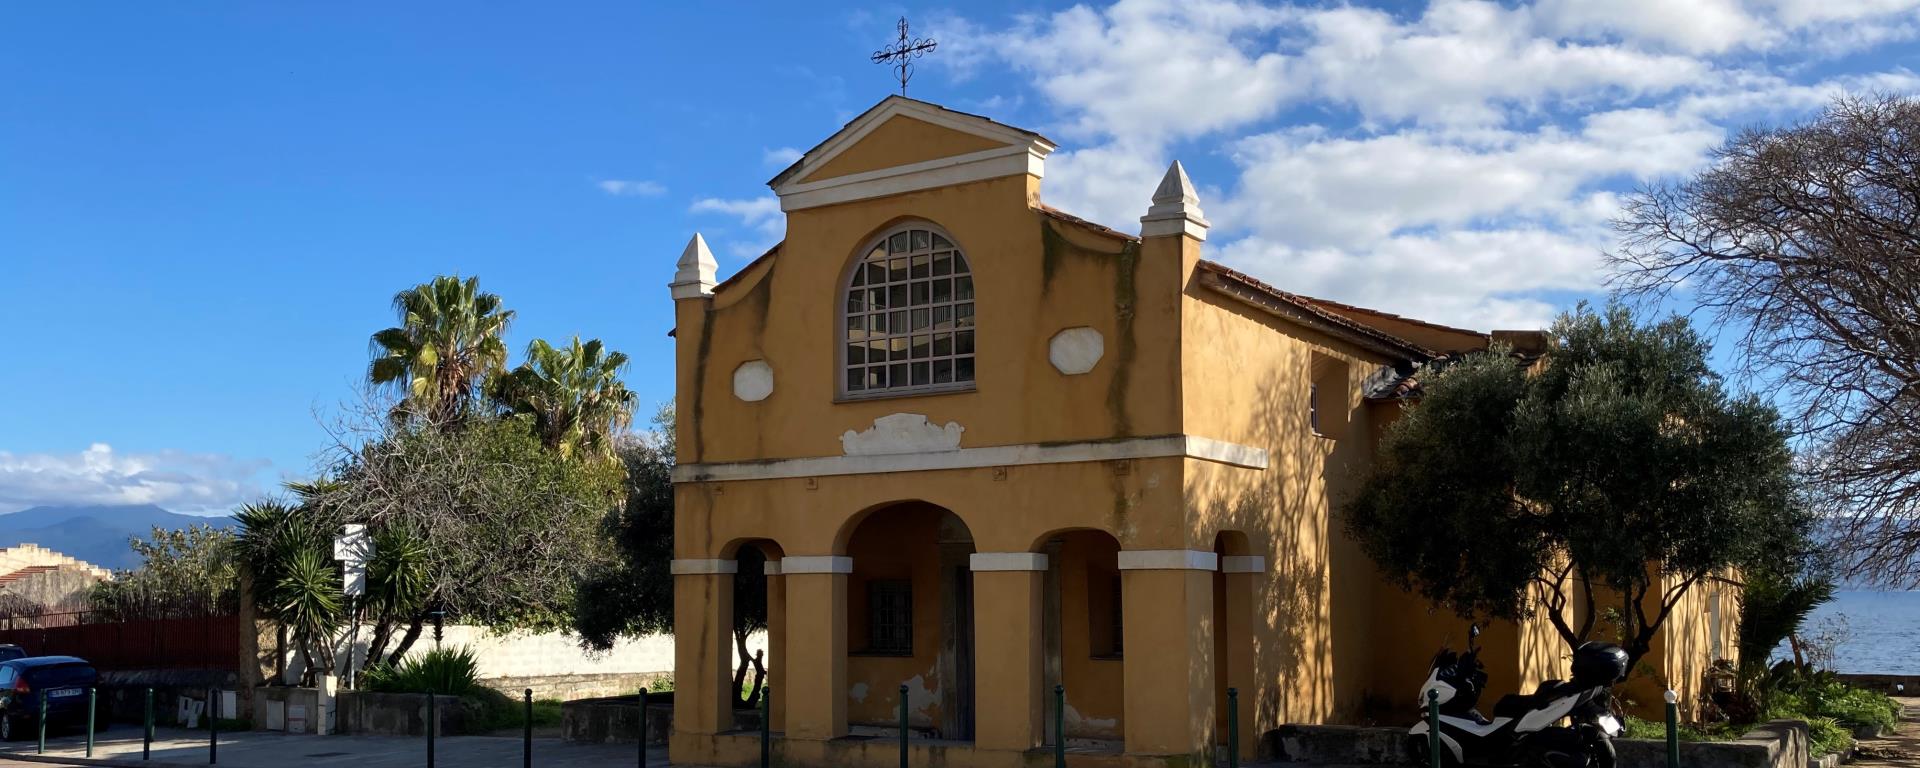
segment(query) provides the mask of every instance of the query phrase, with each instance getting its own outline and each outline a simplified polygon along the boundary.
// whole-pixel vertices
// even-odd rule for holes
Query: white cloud
[[[784,168],[799,160],[804,154],[801,150],[790,147],[767,148],[763,152],[763,161],[769,166]]]
[[[1235,0],[1122,0],[1022,18],[998,30],[957,18],[940,20],[945,65],[961,78],[998,66],[1030,77],[1037,126],[1067,141],[1049,160],[1045,200],[1110,225],[1130,230],[1170,158],[1181,156],[1195,173],[1213,230],[1210,254],[1285,288],[1472,327],[1537,327],[1550,319],[1560,302],[1600,291],[1599,256],[1614,243],[1609,223],[1624,191],[1643,181],[1693,172],[1728,135],[1746,124],[1799,119],[1843,91],[1920,91],[1920,77],[1905,69],[1837,73],[1810,64],[1915,34],[1917,0],[1625,0],[1621,2],[1438,0],[1389,12],[1346,4],[1259,5]]]
[[[595,182],[595,186],[608,195],[617,196],[653,197],[665,194],[667,190],[665,186],[657,182],[645,180],[631,180],[607,179]]]
[[[776,196],[767,195],[756,198],[738,199],[703,198],[696,200],[690,207],[690,212],[723,214],[735,218],[751,235],[745,239],[736,238],[725,242],[719,247],[733,255],[744,258],[757,257],[775,245],[784,237],[785,219]]]
[[[150,453],[116,453],[109,444],[95,443],[76,454],[14,453],[0,450],[0,513],[38,505],[155,504],[181,513],[224,511],[235,505],[257,498],[262,492],[255,479],[271,466],[266,460],[246,460],[218,454],[198,454],[173,451]]]

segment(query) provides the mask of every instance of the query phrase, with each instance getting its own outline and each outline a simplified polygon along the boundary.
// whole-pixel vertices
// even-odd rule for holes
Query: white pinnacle
[[[1171,165],[1153,195],[1151,205],[1146,215],[1142,217],[1142,236],[1147,237],[1174,234],[1185,234],[1203,241],[1209,225],[1199,205],[1197,194],[1181,163],[1176,160]]]
[[[674,281],[670,285],[674,299],[711,295],[713,287],[717,284],[717,262],[701,234],[696,233],[688,243],[678,262]]]

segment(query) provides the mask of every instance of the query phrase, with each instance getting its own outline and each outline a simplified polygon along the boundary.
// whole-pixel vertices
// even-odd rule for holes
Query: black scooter
[[[1490,720],[1475,709],[1487,681],[1485,666],[1479,661],[1478,626],[1470,628],[1467,651],[1457,654],[1445,648],[1435,655],[1429,678],[1420,691],[1422,720],[1408,731],[1409,748],[1421,766],[1431,765],[1429,725],[1425,716],[1430,691],[1438,695],[1442,765],[1452,768],[1467,765],[1507,768],[1614,768],[1616,760],[1611,740],[1623,730],[1619,719],[1610,711],[1610,686],[1626,677],[1628,656],[1623,649],[1610,644],[1589,641],[1574,651],[1573,681],[1547,680],[1532,694],[1510,694],[1498,700]],[[1558,725],[1569,718],[1572,726]]]

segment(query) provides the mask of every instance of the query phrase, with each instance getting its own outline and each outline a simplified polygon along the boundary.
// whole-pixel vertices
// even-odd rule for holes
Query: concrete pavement
[[[320,736],[251,731],[221,734],[217,762],[223,768],[280,768],[291,766],[359,768],[419,768],[427,764],[425,738],[372,736]],[[119,726],[97,735],[92,759],[85,759],[85,736],[78,734],[49,739],[46,755],[35,755],[35,741],[0,743],[0,766],[17,761],[36,764],[130,766],[206,766],[209,752],[206,732],[180,729],[157,729],[150,761],[141,761],[141,729],[133,726]],[[436,741],[436,765],[451,768],[521,768],[523,743],[520,738],[485,736],[445,736]],[[639,757],[636,745],[585,745],[538,738],[534,739],[534,768],[625,768],[638,766]],[[650,748],[645,766],[668,766],[664,747]]]

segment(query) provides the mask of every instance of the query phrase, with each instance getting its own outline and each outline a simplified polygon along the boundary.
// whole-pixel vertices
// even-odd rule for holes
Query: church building
[[[722,282],[704,238],[689,242],[670,288],[676,305],[675,686],[671,757],[676,764],[758,766],[760,734],[734,711],[735,580],[764,578],[768,629],[771,728],[778,765],[895,766],[897,724],[905,712],[915,765],[1020,766],[1044,758],[1064,738],[1072,765],[1197,765],[1221,755],[1236,716],[1243,756],[1253,757],[1261,736],[1286,723],[1410,723],[1428,659],[1443,641],[1465,642],[1465,623],[1389,585],[1343,532],[1335,510],[1371,459],[1380,433],[1416,391],[1423,364],[1501,341],[1537,356],[1548,342],[1541,330],[1474,332],[1292,293],[1207,259],[1208,217],[1178,161],[1155,189],[1139,189],[1142,216],[1119,231],[1047,206],[1040,191],[1052,141],[1036,133],[897,95],[885,98],[771,180],[785,216],[785,240]],[[1492,627],[1483,638],[1495,695],[1564,673],[1566,650],[1544,619]],[[1711,641],[1647,660],[1674,678],[1696,679],[1725,650],[1715,592]]]

